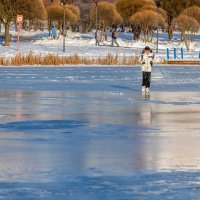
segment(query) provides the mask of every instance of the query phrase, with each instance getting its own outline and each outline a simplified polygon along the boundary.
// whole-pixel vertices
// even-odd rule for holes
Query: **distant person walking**
[[[113,45],[116,44],[118,48],[119,46],[119,45],[117,41],[118,35],[118,33],[116,29],[115,28],[112,32],[112,42],[111,46],[115,46]]]
[[[56,27],[52,26],[51,33],[51,37],[54,39],[56,39],[57,34],[57,30]]]
[[[150,93],[151,76],[152,68],[154,59],[154,55],[152,49],[148,46],[146,46],[142,52],[142,54],[140,56],[140,62],[142,66],[141,65],[142,71],[142,92],[149,93]]]
[[[96,30],[95,34],[96,46],[100,46],[99,39],[100,41],[100,35],[101,37],[100,32],[100,30]]]

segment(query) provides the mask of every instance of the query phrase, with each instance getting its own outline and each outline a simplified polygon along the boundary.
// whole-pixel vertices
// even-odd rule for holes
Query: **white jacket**
[[[154,57],[154,56],[153,52],[149,52],[147,53],[143,52],[140,57],[140,62],[142,66],[142,72],[151,72],[152,70],[153,63]]]

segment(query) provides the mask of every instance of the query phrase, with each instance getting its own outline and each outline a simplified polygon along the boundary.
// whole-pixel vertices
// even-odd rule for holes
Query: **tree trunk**
[[[173,32],[172,25],[173,17],[172,16],[168,16],[168,23],[167,21],[168,27],[167,26],[168,39],[171,40],[172,40],[173,36]]]
[[[168,39],[171,40],[172,40],[173,36],[173,33],[171,25],[168,25],[168,32],[167,30],[168,34]]]
[[[147,42],[152,42],[150,40],[151,32],[148,28],[147,30]]]
[[[5,46],[10,46],[10,37],[9,32],[10,22],[6,22],[5,25]]]
[[[121,31],[124,32],[125,32],[125,27],[123,23],[121,26]]]
[[[191,31],[190,39],[191,37],[191,42],[194,42],[194,38],[195,34],[194,32],[192,33]]]
[[[133,37],[134,40],[139,40],[140,39],[141,31],[140,27],[133,27],[132,25],[132,31],[134,35],[134,39]]]
[[[185,40],[185,31],[181,31],[181,42],[184,42]]]
[[[190,49],[190,41],[186,39],[185,40],[185,45],[188,52]]]
[[[146,27],[145,32],[145,43],[149,42],[148,41],[148,29]]]
[[[59,31],[58,37],[59,39],[61,34],[62,36],[62,22],[60,20],[58,23],[58,27]]]
[[[52,22],[49,18],[48,23],[48,25],[49,37],[51,36],[51,24]]]
[[[105,33],[105,41],[108,41],[108,37],[109,33],[108,31],[108,27],[106,26],[104,31]]]
[[[154,41],[153,40],[153,37],[154,33],[151,29],[150,38],[150,42]]]

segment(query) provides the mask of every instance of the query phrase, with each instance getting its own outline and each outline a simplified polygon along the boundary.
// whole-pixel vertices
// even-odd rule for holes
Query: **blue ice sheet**
[[[150,95],[141,95],[141,73],[139,67],[49,67],[0,68],[0,199],[17,200],[47,200],[56,199],[83,200],[158,200],[163,199],[198,200],[200,195],[199,185],[200,175],[200,136],[200,94],[199,90],[200,84],[200,67],[156,66],[153,71],[151,91]]]

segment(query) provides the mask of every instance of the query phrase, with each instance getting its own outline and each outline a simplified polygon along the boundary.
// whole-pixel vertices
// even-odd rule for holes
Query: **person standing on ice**
[[[146,46],[142,52],[142,54],[140,56],[140,60],[142,71],[142,92],[144,92],[149,93],[150,91],[151,75],[154,58],[154,55],[152,49],[148,46]]]

